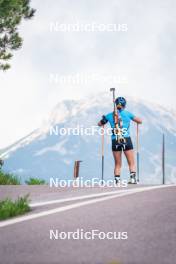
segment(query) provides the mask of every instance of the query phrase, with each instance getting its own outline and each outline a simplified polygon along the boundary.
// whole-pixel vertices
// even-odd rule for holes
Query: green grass
[[[20,179],[16,176],[14,175],[9,173],[5,173],[0,170],[0,185],[20,185]]]
[[[25,181],[26,184],[31,185],[42,185],[46,184],[45,180],[40,179],[36,178],[30,178],[30,179]]]
[[[0,171],[0,185],[19,185],[21,184],[20,181],[19,177],[10,173],[6,173],[1,170]],[[29,178],[30,179],[25,181],[25,183],[28,185],[42,185],[47,184],[45,180],[36,178],[31,178],[33,177]]]
[[[29,195],[27,195],[23,197],[19,197],[16,201],[12,201],[12,200],[8,198],[2,201],[0,201],[0,220],[4,220],[15,216],[21,215],[25,213],[30,211],[29,202]]]

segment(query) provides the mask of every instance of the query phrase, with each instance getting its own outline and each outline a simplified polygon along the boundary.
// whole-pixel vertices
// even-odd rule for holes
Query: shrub
[[[24,181],[27,183],[25,184],[32,185],[42,185],[46,184],[45,180],[36,178],[29,178],[31,179]]]
[[[0,185],[20,185],[20,179],[16,176],[14,175],[9,173],[5,173],[0,170]]]
[[[16,201],[12,201],[12,200],[8,198],[2,201],[0,201],[0,220],[5,220],[5,219],[20,215],[21,215],[25,213],[30,211],[29,202],[29,195],[27,195],[23,197],[19,197]]]

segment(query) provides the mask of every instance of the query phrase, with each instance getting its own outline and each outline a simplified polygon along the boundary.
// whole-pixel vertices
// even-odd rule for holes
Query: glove
[[[108,121],[104,115],[102,116],[102,120],[100,121],[102,125],[105,125]]]

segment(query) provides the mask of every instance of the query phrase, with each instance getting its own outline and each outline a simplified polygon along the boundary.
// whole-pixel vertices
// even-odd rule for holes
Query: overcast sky
[[[176,24],[175,20],[176,0],[96,0],[33,0],[30,5],[37,9],[34,19],[30,21],[24,21],[20,27],[20,33],[24,40],[22,49],[16,52],[12,61],[12,68],[5,73],[0,72],[0,119],[1,123],[0,142],[0,148],[7,146],[39,126],[44,118],[61,99],[76,99],[100,92],[109,91],[109,87],[117,87],[121,95],[125,94],[147,99],[154,102],[175,108],[176,58],[175,48],[176,44]],[[86,24],[123,25],[125,31],[98,31],[97,29],[92,32],[74,32],[76,31],[63,32],[60,27],[53,31],[52,23],[62,24],[66,25],[71,24],[84,25],[84,31]],[[58,77],[58,82],[54,81],[53,76]],[[70,81],[70,75],[74,80]]]

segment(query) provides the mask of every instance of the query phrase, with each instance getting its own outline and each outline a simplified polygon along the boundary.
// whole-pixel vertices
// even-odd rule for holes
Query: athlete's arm
[[[138,124],[142,124],[142,119],[138,118],[139,117],[134,117],[133,120],[135,122]]]

